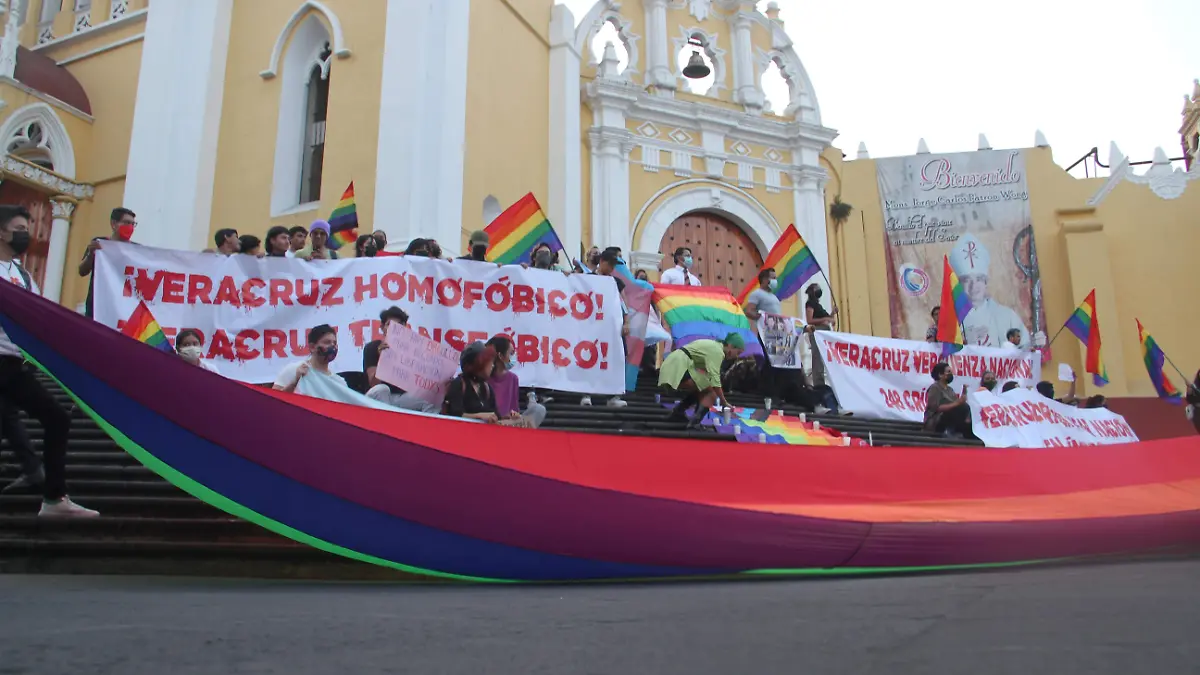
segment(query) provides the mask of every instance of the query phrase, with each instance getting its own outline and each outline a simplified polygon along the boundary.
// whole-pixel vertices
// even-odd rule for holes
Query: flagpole
[[[1163,352],[1164,358],[1181,377],[1188,389],[1195,389],[1194,380],[1189,380],[1187,376],[1183,373],[1169,357]]]
[[[1055,334],[1051,340],[1047,343],[1043,349],[1048,350],[1053,343],[1066,327],[1065,322]]]

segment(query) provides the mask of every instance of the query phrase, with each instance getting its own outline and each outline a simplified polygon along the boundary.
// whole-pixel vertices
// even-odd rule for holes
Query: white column
[[[793,183],[794,221],[798,231],[808,245],[826,275],[830,274],[824,191],[824,186],[827,180],[827,173],[821,168],[805,167],[791,173]],[[813,280],[826,289],[827,297],[834,297],[823,276]]]
[[[677,81],[672,68],[666,20],[667,0],[645,0],[645,10],[647,49],[647,86],[653,85],[658,87],[660,94],[670,96],[677,88]]]
[[[631,251],[631,219],[629,197],[629,158],[633,143],[617,134],[594,130],[590,136],[592,160],[592,243],[602,249],[609,246],[619,246],[625,251]]]
[[[149,12],[143,42],[123,205],[136,211],[141,225],[135,239],[140,243],[167,248],[200,250],[208,243],[219,131],[232,12],[232,0],[212,0],[204,2],[156,2]]]
[[[447,253],[460,253],[463,195],[470,0],[387,0],[377,155],[374,215],[377,229],[386,230],[390,241],[407,241],[416,236],[435,237]]]
[[[729,19],[733,25],[733,51],[735,90],[735,101],[755,111],[759,111],[764,107],[765,99],[760,87],[752,53],[753,47],[751,32],[753,18],[748,12],[739,12]]]
[[[580,73],[582,56],[575,46],[575,19],[566,5],[554,5],[551,16],[549,167],[549,192],[546,206],[550,220],[563,241],[568,257],[577,256],[582,238],[582,178]]]
[[[60,301],[66,262],[67,245],[73,213],[77,203],[72,199],[64,197],[52,197],[51,201],[52,213],[52,222],[42,289],[43,297],[54,302]]]

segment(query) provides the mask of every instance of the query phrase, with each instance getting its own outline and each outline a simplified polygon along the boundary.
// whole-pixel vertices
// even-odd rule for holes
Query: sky
[[[1178,133],[1184,96],[1192,92],[1194,78],[1200,77],[1200,0],[1148,0],[1118,3],[1113,0],[777,0],[786,28],[815,89],[824,125],[840,132],[834,144],[853,159],[860,141],[865,142],[872,157],[913,155],[923,137],[933,153],[977,150],[979,133],[985,133],[993,148],[1030,147],[1039,128],[1046,136],[1060,165],[1067,166],[1096,146],[1106,164],[1111,140],[1132,160],[1151,160],[1156,146],[1162,146],[1170,158],[1182,155]],[[580,21],[595,0],[562,0]],[[722,47],[729,50],[728,35],[721,35]]]

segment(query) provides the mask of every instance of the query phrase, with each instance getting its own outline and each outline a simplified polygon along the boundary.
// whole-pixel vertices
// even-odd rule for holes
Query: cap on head
[[[744,349],[745,345],[745,341],[743,337],[740,333],[733,332],[728,334],[723,342],[727,346],[739,349]]]
[[[471,233],[469,237],[469,244],[473,246],[478,245],[487,245],[491,242],[489,236],[485,231],[477,230]]]
[[[317,230],[323,230],[327,235],[330,234],[330,226],[328,222],[323,220],[316,220],[311,224],[309,229],[310,233]]]

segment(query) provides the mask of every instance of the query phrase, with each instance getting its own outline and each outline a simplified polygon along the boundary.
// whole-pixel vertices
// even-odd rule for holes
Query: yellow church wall
[[[591,156],[588,132],[593,123],[594,119],[592,111],[586,104],[582,104],[580,107],[581,137],[581,242],[586,246],[595,245],[592,236],[591,212],[592,207],[591,186]]]
[[[67,68],[71,65],[70,61],[81,57],[90,58],[89,53],[107,48],[120,50],[128,47],[121,43],[143,36],[146,24],[146,14],[141,14],[109,24],[101,25],[93,29],[69,35],[71,39],[51,42],[37,51],[60,63],[67,62]],[[87,88],[90,97],[93,89]],[[137,68],[130,72],[137,73]]]
[[[87,92],[94,120],[90,127],[90,152],[83,154],[75,144],[77,170],[81,180],[95,183],[125,178],[133,121],[134,103],[137,93],[137,76],[113,77],[113,73],[137,73],[141,62],[143,44],[139,41],[76,61],[66,66],[67,70],[76,77]],[[107,221],[103,227],[107,233]]]
[[[468,58],[466,136],[463,194],[462,247],[470,232],[483,227],[482,204],[487,195],[493,195],[505,208],[532,190],[544,207],[548,199],[549,125],[549,47],[544,35],[530,30],[527,25],[549,25],[551,4],[528,1],[514,4],[507,2],[473,3],[469,27],[471,40]]]
[[[211,230],[232,226],[261,237],[271,225],[306,225],[318,218],[327,218],[347,185],[354,180],[358,212],[363,233],[373,229],[374,180],[378,134],[384,22],[378,19],[385,12],[384,0],[327,0],[326,5],[340,18],[345,35],[353,37],[353,55],[347,59],[333,58],[330,76],[330,91],[320,206],[316,209],[272,218],[270,204],[282,75],[266,81],[258,75],[268,64],[274,42],[296,8],[296,3],[285,0],[234,3],[218,146]]]

